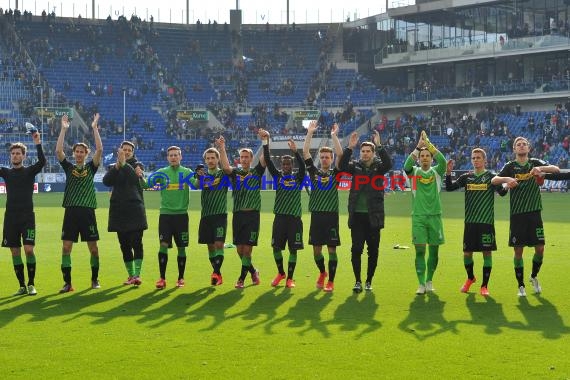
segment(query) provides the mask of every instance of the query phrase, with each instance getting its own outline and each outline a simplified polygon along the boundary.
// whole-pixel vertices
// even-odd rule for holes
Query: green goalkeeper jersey
[[[410,154],[406,160],[404,165],[404,169],[411,182],[413,200],[412,205],[412,215],[420,216],[429,215],[441,215],[442,212],[440,194],[443,176],[446,170],[446,160],[444,156],[441,152],[437,151],[434,157],[438,165],[431,167],[425,171],[419,166],[414,166],[415,158]]]
[[[168,177],[168,181],[166,178],[160,176],[156,176],[156,183],[162,187],[161,194],[160,214],[186,214],[188,209],[189,201],[189,186],[188,182],[194,173],[191,169],[181,166],[176,167],[168,166],[157,170],[157,172],[163,173]]]

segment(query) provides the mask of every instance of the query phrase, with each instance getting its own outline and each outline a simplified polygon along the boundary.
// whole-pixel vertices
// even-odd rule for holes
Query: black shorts
[[[272,236],[272,242],[271,244],[273,248],[283,250],[287,242],[289,250],[298,250],[303,249],[303,224],[301,218],[296,216],[279,214],[274,217]]]
[[[225,241],[227,229],[227,214],[219,214],[215,215],[212,215],[201,218],[199,226],[198,241],[199,244],[213,244],[220,241],[223,242]]]
[[[66,207],[65,209],[61,240],[68,241],[77,242],[80,234],[81,237],[81,241],[95,241],[99,240],[95,211],[93,208],[81,207]]]
[[[309,234],[309,244],[319,246],[339,246],[341,245],[339,233],[339,214],[335,212],[311,212],[311,218]]]
[[[23,213],[5,213],[4,219],[3,232],[2,247],[21,247],[23,241],[23,245],[35,245],[35,236],[36,232],[35,225],[35,212],[21,214]]]
[[[232,221],[233,235],[233,244],[238,245],[244,245],[257,246],[260,222],[260,211],[252,210],[250,211],[239,211],[234,213]]]
[[[545,245],[545,238],[543,224],[540,211],[536,211],[534,212],[512,215],[511,214],[510,221],[509,246],[514,247],[528,246]]]
[[[159,214],[159,239],[161,243],[167,243],[169,248],[172,248],[172,239],[173,237],[177,247],[187,247],[189,244],[189,218],[187,213],[183,214]]]
[[[497,250],[495,230],[494,225],[481,223],[466,223],[464,227],[463,246],[463,252],[474,252],[493,251]]]

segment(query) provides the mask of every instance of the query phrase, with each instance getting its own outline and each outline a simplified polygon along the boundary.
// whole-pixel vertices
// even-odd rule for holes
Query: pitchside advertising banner
[[[65,189],[65,173],[43,173],[39,181],[34,184],[34,193],[53,192],[63,192]],[[402,190],[400,186],[404,186],[403,179],[403,171],[393,171],[390,175],[386,174],[381,182],[375,182],[376,187],[383,187],[387,190]],[[102,179],[105,173],[97,173],[94,178],[94,187],[97,192],[109,192],[111,189],[103,184]],[[339,177],[338,190],[350,190],[352,181],[352,176],[348,175],[342,175]],[[462,174],[468,172],[467,170],[456,170],[452,172],[452,178],[456,179]],[[0,181],[0,195],[7,193],[5,182]],[[268,186],[263,189],[271,190],[274,188],[271,177],[268,177],[267,182]],[[147,173],[148,176],[152,177],[153,173]],[[408,188],[411,184],[406,184]],[[190,190],[196,190],[192,188]]]
[[[1,182],[0,183],[0,194],[7,194],[6,187],[5,183]],[[39,191],[39,185],[38,183],[34,183],[34,188],[33,193],[38,193]]]

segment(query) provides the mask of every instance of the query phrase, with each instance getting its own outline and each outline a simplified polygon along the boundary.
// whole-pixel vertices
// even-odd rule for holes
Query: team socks
[[[183,247],[178,247],[178,254],[177,258],[178,272],[179,272],[178,277],[179,280],[184,278],[185,269],[186,265],[186,255],[185,248]]]
[[[98,279],[99,267],[99,256],[94,256],[92,255],[90,259],[91,268],[92,272],[92,281],[96,281]]]
[[[168,253],[167,255],[168,249],[169,248],[161,246],[159,249],[158,257],[159,267],[160,277],[161,279],[165,279],[165,275],[168,261]]]
[[[128,273],[129,278],[134,276],[135,269],[134,271],[134,261],[132,260],[128,261],[124,261],[125,267]]]
[[[423,245],[416,245],[416,253],[415,264],[416,272],[418,279],[420,285],[425,285],[426,279],[425,281],[426,266],[425,257],[425,253],[426,247]]]
[[[490,255],[488,256],[483,256],[484,263],[483,264],[483,274],[482,287],[487,287],[491,273],[492,267],[492,256]]]
[[[221,269],[224,259],[224,252],[223,248],[221,249],[217,249],[214,251],[213,264],[214,273],[221,275]]]
[[[314,259],[316,264],[318,268],[320,273],[324,273],[325,271],[324,257],[321,252],[320,254],[314,255]]]
[[[464,266],[467,273],[467,275],[468,279],[472,280],[475,278],[473,270],[474,264],[474,262],[472,256],[464,256]]]
[[[134,260],[134,264],[133,275],[137,277],[140,276],[142,268],[142,264],[143,260],[142,258],[140,259],[136,259]]]
[[[252,267],[251,263],[251,259],[250,257],[242,256],[241,260],[242,262],[241,272],[240,275],[239,279],[240,281],[244,281],[247,274],[251,269]]]
[[[62,261],[61,268],[63,276],[63,279],[66,284],[71,284],[71,256],[69,255],[62,255]]]
[[[28,285],[34,285],[36,270],[36,258],[34,254],[32,253],[31,255],[27,255],[26,258],[26,263],[28,275]]]
[[[329,281],[333,283],[336,274],[337,264],[337,256],[336,252],[334,253],[329,253],[329,260],[328,264],[329,276]],[[323,267],[324,269],[324,265],[323,263]]]
[[[277,249],[274,249],[273,254],[275,262],[276,263],[279,274],[284,275],[285,273],[283,265],[283,260],[282,251]]]
[[[439,246],[429,246],[429,253],[427,263],[427,272],[426,281],[432,281],[433,277],[438,265],[438,256]]]
[[[543,259],[543,255],[535,253],[533,257],[532,264],[533,264],[532,267],[531,277],[534,278],[536,277],[539,272],[542,265]]]
[[[24,268],[24,264],[23,264],[21,255],[17,255],[19,256],[12,256],[12,259],[15,273],[20,285],[20,287],[24,287],[25,285]]]
[[[294,272],[296,267],[297,255],[297,251],[295,250],[291,250],[290,253],[288,261],[288,268],[287,279],[292,279],[294,275]]]
[[[522,286],[524,287],[524,263],[522,258],[518,259],[514,257],[515,274],[518,284],[519,287]]]

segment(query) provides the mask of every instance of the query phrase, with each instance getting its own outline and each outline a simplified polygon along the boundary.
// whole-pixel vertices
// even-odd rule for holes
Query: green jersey
[[[438,165],[431,167],[425,171],[419,166],[414,166],[415,158],[410,154],[406,160],[404,165],[404,169],[411,181],[412,194],[413,198],[412,209],[412,215],[422,216],[427,215],[441,215],[442,212],[440,194],[442,183],[442,178],[446,170],[447,161],[441,152],[437,151],[434,157]]]
[[[221,169],[216,169],[211,172],[209,171],[204,177],[200,177],[198,185],[201,189],[201,218],[208,216],[223,214],[227,214],[227,192],[229,183],[224,183],[222,179],[229,179]]]
[[[267,161],[267,167],[273,178],[273,181],[276,186],[276,192],[273,212],[277,215],[290,215],[298,217],[301,217],[302,210],[301,203],[301,192],[305,174],[305,164],[298,152],[296,152],[295,156],[299,165],[299,172],[284,175],[282,171],[276,169],[273,163],[269,158]],[[268,145],[264,145],[264,157],[270,157]]]
[[[530,158],[523,166],[516,161],[511,161],[505,164],[498,175],[501,177],[510,177],[515,178],[518,182],[518,186],[510,190],[510,214],[513,215],[537,211],[542,211],[542,206],[540,188],[535,179],[530,173],[533,167],[544,166],[548,164],[546,162],[535,158]]]
[[[491,184],[491,180],[496,174],[487,170],[479,174],[471,173],[466,173],[462,175],[453,183],[450,175],[446,176],[446,191],[452,191],[461,188],[465,188],[465,223],[471,223],[494,224],[494,195],[495,191],[499,192],[502,196],[507,193],[499,186],[495,186]]]
[[[232,169],[232,173],[229,175],[232,182],[233,212],[248,210],[253,210],[260,211],[261,207],[261,200],[260,191],[262,176],[265,170],[259,162],[255,167],[248,170],[237,168]]]
[[[311,190],[309,200],[309,212],[334,212],[338,213],[339,209],[338,186],[338,181],[337,177],[338,171],[336,168],[330,169],[325,172],[318,170],[314,165],[313,159],[311,158],[304,161],[311,181]]]
[[[157,173],[163,173],[166,177],[155,174],[155,181],[161,188],[161,197],[160,214],[186,214],[188,209],[189,201],[189,185],[188,183],[193,176],[193,171],[190,169],[180,165],[176,167],[168,166],[157,170]]]
[[[91,159],[86,165],[80,166],[72,164],[65,158],[60,163],[66,174],[66,182],[62,207],[83,207],[95,209],[97,206],[94,183],[94,176],[98,168]]]

